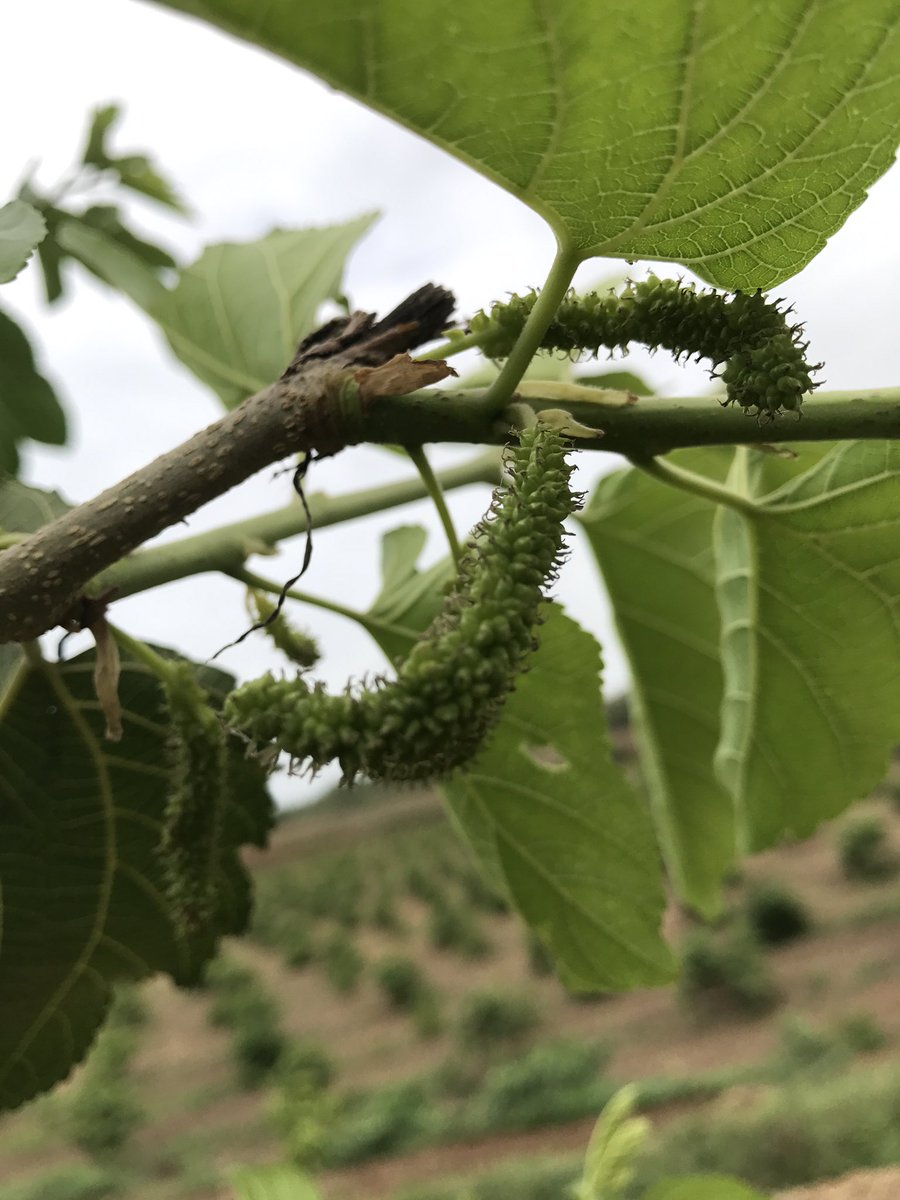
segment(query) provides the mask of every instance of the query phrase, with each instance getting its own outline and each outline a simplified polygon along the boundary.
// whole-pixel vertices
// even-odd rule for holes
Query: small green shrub
[[[316,946],[311,931],[307,928],[301,926],[295,929],[281,940],[280,947],[286,965],[291,968],[297,970],[303,969],[314,961],[316,957]]]
[[[341,1101],[328,1090],[335,1074],[334,1064],[323,1047],[311,1042],[299,1042],[290,1046],[282,1056],[278,1074],[280,1085],[272,1103],[272,1114],[283,1135],[287,1155],[295,1166],[303,1170],[317,1170],[323,1165],[326,1144],[341,1117]]]
[[[329,983],[337,991],[344,994],[352,993],[357,989],[365,964],[362,956],[351,939],[345,933],[337,932],[326,942],[322,952],[322,960]]]
[[[442,904],[445,899],[443,891],[433,875],[417,863],[413,863],[407,869],[405,877],[405,886],[410,895],[428,904],[437,905]]]
[[[137,1128],[144,1122],[145,1115],[131,1088],[124,1080],[93,1073],[89,1070],[77,1091],[67,1102],[64,1112],[63,1124],[68,1137],[89,1156],[100,1160],[114,1156],[124,1148]]]
[[[477,991],[469,994],[463,1001],[457,1023],[457,1037],[464,1048],[480,1051],[519,1041],[539,1024],[539,1015],[535,1002],[529,997],[520,993],[506,993],[495,991]]]
[[[568,1121],[598,1111],[616,1088],[598,1076],[610,1057],[609,1049],[602,1044],[568,1041],[537,1046],[518,1060],[493,1067],[486,1075],[482,1088],[473,1103],[468,1117],[474,1132],[509,1129],[525,1130]]]
[[[430,941],[435,948],[455,951],[468,959],[478,959],[486,957],[492,950],[491,944],[478,925],[470,911],[452,903],[446,902],[432,907],[428,928]]]
[[[429,987],[418,996],[413,1011],[413,1020],[416,1031],[421,1038],[430,1039],[440,1035],[444,1029],[444,1022],[439,1001],[433,989]]]
[[[417,963],[405,956],[391,956],[380,961],[375,968],[376,982],[392,1006],[397,1009],[410,1011],[414,1009],[419,998],[427,989],[427,983],[423,972]]]
[[[408,1083],[381,1089],[369,1096],[362,1097],[349,1109],[328,1138],[324,1150],[324,1163],[329,1166],[350,1165],[409,1147],[424,1133],[430,1119],[430,1110],[426,1093],[419,1083]]]
[[[840,833],[838,845],[839,859],[843,873],[848,880],[874,880],[883,878],[893,873],[897,866],[894,856],[890,854],[886,846],[886,827],[882,818],[873,815],[858,817],[844,826]]]
[[[310,1081],[315,1088],[323,1090],[332,1085],[337,1073],[337,1066],[332,1056],[324,1045],[311,1039],[301,1039],[288,1043],[285,1047],[279,1062],[279,1075],[282,1083],[303,1078]]]
[[[792,891],[773,881],[767,881],[751,887],[746,898],[744,908],[747,921],[752,932],[761,943],[768,945],[781,945],[805,936],[811,931],[813,923],[806,906]]]
[[[706,1013],[719,1007],[730,1008],[752,1015],[768,1012],[778,1000],[778,991],[758,946],[748,932],[738,927],[730,929],[720,937],[704,929],[694,931],[685,941],[682,950],[682,968],[679,980],[679,990],[684,1001],[691,1007]]]
[[[376,895],[372,908],[370,918],[372,925],[387,932],[400,932],[404,927],[397,910],[393,893],[383,886]]]
[[[887,1041],[887,1035],[870,1014],[866,1013],[849,1014],[841,1020],[838,1026],[837,1035],[841,1041],[852,1053],[859,1054],[873,1053],[883,1047]]]
[[[232,1046],[232,1053],[237,1069],[239,1083],[244,1088],[250,1090],[260,1086],[278,1066],[286,1045],[286,1038],[275,1021],[266,1019],[241,1024],[235,1027]]]
[[[836,1053],[840,1052],[834,1037],[824,1031],[816,1029],[801,1017],[791,1014],[784,1019],[781,1029],[781,1054],[788,1070],[805,1069],[819,1065],[829,1060],[834,1061]]]
[[[246,1026],[273,1023],[277,1019],[274,1003],[271,998],[254,979],[247,987],[217,996],[211,1005],[208,1014],[209,1021],[214,1025],[233,1029]]]

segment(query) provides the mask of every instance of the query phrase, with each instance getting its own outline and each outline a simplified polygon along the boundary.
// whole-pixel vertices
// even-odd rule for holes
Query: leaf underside
[[[716,285],[732,289],[769,288],[800,270],[823,246],[893,160],[900,124],[900,8],[895,0],[855,0],[852,9],[835,0],[706,0],[674,6],[669,0],[548,0],[526,5],[517,0],[433,0],[425,5],[404,0],[275,0],[261,7],[241,0],[157,0],[174,9],[193,14],[300,65],[467,162],[541,213],[566,242],[586,254],[678,261]]]
[[[716,527],[719,597],[723,620],[724,705],[717,771],[735,798],[744,847],[761,850],[788,834],[803,836],[865,794],[882,779],[900,726],[900,562],[896,550],[900,521],[900,447],[894,442],[859,442],[837,445],[812,466],[767,494],[764,480],[760,514],[749,518],[731,510],[721,510]],[[752,494],[760,489],[747,453],[740,453],[730,480],[737,489]]]
[[[541,630],[541,644],[507,704],[500,724],[472,765],[445,784],[442,790],[453,813],[484,865],[504,883],[518,910],[549,944],[566,984],[575,990],[616,990],[668,982],[672,976],[672,959],[659,931],[665,901],[657,845],[647,812],[612,759],[599,680],[601,663],[598,643],[554,607]]]
[[[720,906],[721,881],[734,857],[734,817],[729,795],[713,772],[713,758],[719,738],[719,712],[723,691],[712,540],[715,505],[695,495],[675,490],[631,467],[601,480],[581,518],[604,578],[632,675],[631,708],[652,812],[673,883],[684,900],[708,916]],[[727,475],[733,451],[715,449],[684,452],[671,457],[684,468],[721,480]]]
[[[0,207],[0,284],[13,280],[27,262],[30,255],[46,234],[46,225],[40,213],[29,204],[21,200],[14,200]]]
[[[158,849],[168,783],[164,746],[166,734],[159,683],[145,668],[125,662],[120,684],[125,736],[118,745],[103,740],[104,719],[94,692],[91,652],[63,664],[21,664],[0,702],[0,1110],[13,1108],[64,1078],[86,1053],[106,1013],[114,983],[164,971],[180,982],[195,982],[221,934],[242,931],[248,915],[250,889],[235,850],[244,842],[263,844],[271,818],[263,774],[235,749],[231,772],[233,796],[225,816],[215,926],[189,939],[175,929],[163,893],[163,874]],[[206,672],[203,683],[223,687],[227,677]]]

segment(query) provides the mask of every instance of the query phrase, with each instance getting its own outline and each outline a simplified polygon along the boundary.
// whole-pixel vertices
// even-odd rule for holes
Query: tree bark
[[[96,616],[96,605],[87,604],[84,589],[93,577],[148,540],[271,463],[303,451],[326,457],[363,438],[365,410],[387,389],[393,394],[417,389],[452,372],[443,364],[411,362],[403,353],[439,335],[446,326],[455,303],[450,292],[428,284],[409,297],[379,323],[372,314],[358,313],[330,322],[304,340],[281,378],[199,433],[93,499],[73,509],[12,548],[0,553],[0,643],[29,640],[58,624],[79,629]]]

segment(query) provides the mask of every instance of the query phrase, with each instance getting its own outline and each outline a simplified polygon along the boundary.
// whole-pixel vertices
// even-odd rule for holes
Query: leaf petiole
[[[445,533],[454,562],[458,567],[462,554],[461,548],[443,491],[422,446],[406,446],[406,452],[418,471],[424,485],[435,506]]]
[[[629,456],[629,461],[634,467],[664,483],[696,495],[713,503],[726,506],[747,515],[756,515],[761,510],[758,504],[727,487],[703,476],[687,470],[661,458]]]

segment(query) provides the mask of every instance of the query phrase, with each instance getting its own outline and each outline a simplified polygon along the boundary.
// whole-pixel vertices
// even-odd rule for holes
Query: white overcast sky
[[[510,292],[541,284],[552,257],[553,239],[541,221],[507,194],[413,135],[278,60],[202,25],[137,0],[29,0],[4,12],[4,70],[0,79],[5,143],[0,166],[0,204],[10,196],[28,163],[39,158],[38,180],[50,185],[71,165],[90,107],[116,99],[126,107],[116,149],[150,151],[194,209],[192,224],[171,219],[149,203],[132,206],[133,222],[190,262],[208,242],[253,240],[273,228],[326,224],[378,209],[384,215],[348,263],[347,291],[357,307],[384,311],[426,280],[452,288],[462,315]],[[32,449],[25,457],[24,478],[81,501],[221,415],[217,399],[171,357],[152,325],[125,301],[72,269],[71,298],[50,312],[42,305],[39,273],[31,267],[3,291],[0,301],[24,322],[71,415],[72,438],[65,450]],[[825,360],[828,388],[900,386],[900,238],[900,169],[894,167],[813,264],[777,292],[792,299],[808,328],[814,359]],[[246,621],[240,587],[206,575],[121,602],[114,618],[131,632],[204,659],[243,630]],[[419,504],[319,534],[305,589],[365,608],[377,590],[379,535],[399,523],[422,522],[432,530],[426,559],[443,555],[443,544],[427,504]],[[609,694],[623,689],[627,676],[594,567],[577,541],[556,593],[606,647]],[[333,686],[384,666],[380,653],[354,624],[310,608],[303,615],[328,652],[320,673]],[[398,478],[407,469],[395,456],[360,447],[314,469],[311,490],[341,491]],[[289,484],[266,472],[192,518],[192,532],[284,504]],[[707,387],[704,371],[679,367],[663,356],[632,355],[632,364],[670,395]],[[276,664],[261,636],[224,655],[222,663],[244,677]],[[486,489],[470,488],[450,498],[461,528],[473,524],[486,506]],[[291,541],[279,560],[259,561],[265,574],[294,574],[303,546]],[[590,284],[624,265],[599,259],[582,267],[578,282]],[[583,466],[583,487],[613,464],[610,456],[597,454]],[[295,779],[277,788],[283,800],[300,802],[310,786]],[[458,461],[471,451],[449,449],[433,453],[437,465]]]

